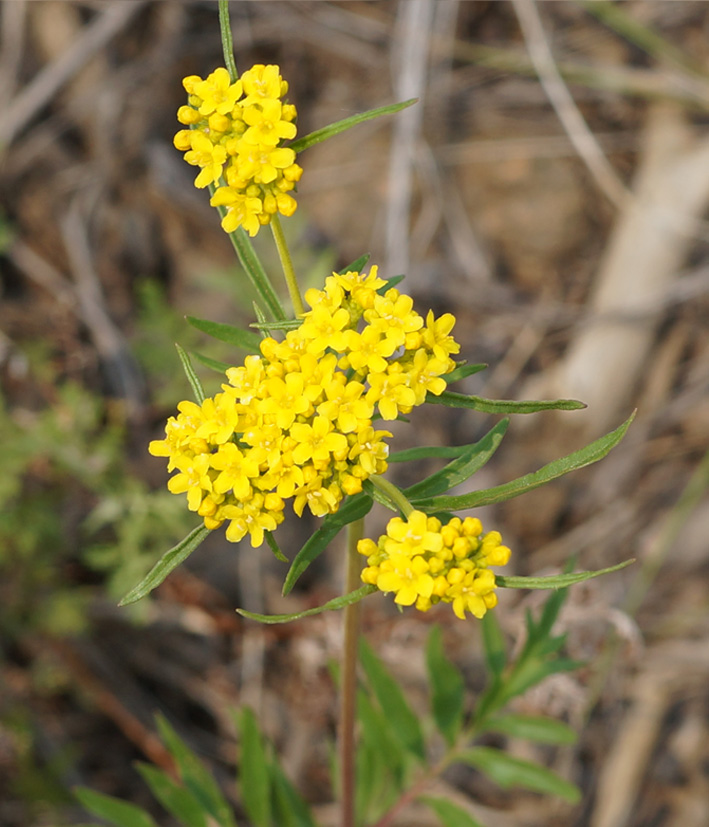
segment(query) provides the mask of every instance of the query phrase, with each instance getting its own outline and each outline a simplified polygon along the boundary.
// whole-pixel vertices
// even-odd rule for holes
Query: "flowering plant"
[[[564,641],[549,635],[564,594],[552,596],[538,625],[529,618],[527,643],[515,662],[508,661],[490,610],[497,605],[496,587],[558,589],[620,567],[539,578],[504,576],[493,571],[508,564],[511,553],[497,530],[485,531],[479,519],[455,513],[509,499],[604,457],[622,439],[631,421],[574,453],[512,482],[462,495],[447,493],[479,471],[498,449],[509,421],[504,418],[475,444],[390,452],[391,432],[378,424],[404,418],[416,405],[437,404],[495,414],[525,414],[545,410],[573,410],[584,406],[573,400],[534,402],[498,401],[452,392],[449,386],[485,367],[460,361],[453,314],[418,313],[411,298],[397,288],[401,277],[384,279],[365,256],[325,278],[322,289],[308,289],[303,300],[279,220],[298,208],[293,194],[304,170],[296,161],[307,148],[367,119],[396,112],[414,101],[392,105],[341,121],[296,140],[297,108],[285,99],[289,88],[276,65],[255,65],[238,77],[232,55],[227,2],[219,0],[226,63],[203,79],[194,75],[183,79],[188,102],[177,111],[181,128],[173,141],[188,163],[199,168],[194,185],[211,190],[211,200],[258,295],[256,332],[190,317],[192,325],[247,352],[240,364],[214,365],[222,372],[221,391],[207,397],[186,352],[177,348],[196,399],[182,401],[167,422],[164,437],[150,442],[150,454],[167,459],[170,492],[186,496],[187,508],[200,517],[200,525],[163,557],[121,603],[136,602],[161,583],[210,533],[225,525],[227,542],[248,541],[254,550],[266,543],[281,561],[288,563],[276,540],[287,502],[299,518],[306,508],[323,522],[294,557],[284,580],[284,594],[344,527],[348,533],[348,576],[345,594],[317,607],[289,615],[240,614],[265,623],[284,622],[331,609],[345,608],[345,631],[341,674],[340,789],[343,827],[374,818],[383,827],[412,794],[403,756],[393,799],[376,806],[378,780],[363,773],[355,786],[354,705],[358,651],[378,711],[361,704],[364,753],[373,764],[381,760],[381,731],[392,731],[388,750],[412,752],[420,763],[426,760],[422,731],[401,692],[372,652],[358,644],[356,604],[375,591],[394,595],[394,603],[426,612],[438,603],[449,603],[456,617],[484,619],[490,684],[465,728],[461,676],[443,654],[439,637],[432,635],[428,652],[435,724],[452,749],[444,763],[428,770],[431,779],[453,760],[467,761],[500,782],[505,778],[574,799],[574,786],[511,760],[487,747],[470,747],[470,738],[502,721],[498,713],[510,699],[553,672],[570,667],[557,653]],[[273,822],[284,800],[296,801],[292,788],[286,795],[278,766],[266,758],[254,720],[244,711],[240,720],[244,750],[242,774],[251,761],[263,770],[260,799],[246,782],[242,791],[249,816],[259,827],[274,823],[313,824],[311,816]],[[293,312],[288,314],[249,241],[268,225],[281,260]],[[447,458],[445,467],[402,491],[384,476],[390,462],[415,461],[425,457]],[[367,538],[363,521],[376,500],[394,513],[381,537]],[[430,805],[445,825],[472,825],[451,802],[433,799]],[[173,732],[163,722],[161,734],[177,759],[186,787],[192,768]],[[84,790],[83,803],[120,824],[118,809]],[[234,822],[212,793],[209,814],[218,825]],[[525,726],[508,719],[507,732],[525,734]],[[547,736],[560,729],[540,724]]]

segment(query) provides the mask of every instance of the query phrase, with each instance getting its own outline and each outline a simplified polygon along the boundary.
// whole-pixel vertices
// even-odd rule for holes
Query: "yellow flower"
[[[204,133],[194,130],[191,134],[191,150],[185,153],[184,159],[190,164],[202,168],[195,181],[195,186],[202,189],[212,183],[218,182],[221,177],[224,164],[226,160],[226,151],[222,145],[214,145]]]
[[[226,116],[232,109],[242,93],[242,82],[237,80],[234,84],[231,83],[228,71],[224,68],[220,67],[210,74],[207,79],[193,84],[190,92],[203,100],[199,108],[199,114],[207,116],[214,112]]]
[[[221,225],[226,232],[233,232],[241,226],[248,232],[250,236],[255,236],[260,226],[258,217],[262,211],[262,203],[257,197],[249,197],[230,187],[220,187],[215,192],[210,201],[211,206],[227,206],[227,214],[222,220]]]

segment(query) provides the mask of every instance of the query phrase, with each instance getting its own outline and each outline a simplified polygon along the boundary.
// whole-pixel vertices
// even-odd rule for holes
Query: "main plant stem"
[[[357,691],[356,676],[359,630],[359,601],[344,608],[344,633],[340,681],[340,711],[339,734],[341,827],[355,827],[355,737],[356,697]],[[360,576],[361,564],[357,550],[357,543],[362,538],[364,530],[364,520],[360,519],[348,525],[347,536],[347,562],[345,594],[352,592],[360,585]]]

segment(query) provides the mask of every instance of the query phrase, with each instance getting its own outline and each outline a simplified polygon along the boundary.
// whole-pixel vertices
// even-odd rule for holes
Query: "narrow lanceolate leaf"
[[[269,764],[264,743],[253,712],[247,708],[242,708],[235,716],[240,737],[239,784],[242,802],[250,820],[257,827],[271,827],[271,785]]]
[[[200,381],[193,369],[189,356],[185,350],[180,345],[176,343],[176,347],[183,369],[191,387],[197,403],[201,405],[205,398],[205,394]]]
[[[635,562],[635,558],[631,558],[619,564],[600,570],[570,573],[539,577],[505,576],[499,575],[495,576],[496,585],[503,588],[546,589],[561,589],[580,582],[617,571]]]
[[[297,554],[285,579],[283,590],[284,596],[289,593],[297,580],[312,562],[326,549],[329,544],[344,526],[365,516],[371,509],[373,502],[371,497],[363,492],[352,497],[333,514],[327,515],[321,525],[304,545]]]
[[[156,827],[156,823],[147,813],[137,806],[86,788],[76,788],[75,794],[83,806],[93,814],[107,820],[116,827]]]
[[[356,272],[361,273],[361,272],[368,262],[372,254],[364,254],[357,259],[349,265],[338,272],[342,275],[349,272]]]
[[[452,371],[442,377],[446,382],[447,384],[451,384],[482,371],[488,367],[488,364],[483,363],[469,365],[465,364],[459,365]]]
[[[191,351],[190,355],[200,363],[209,368],[223,375],[232,365],[210,357],[195,351]]]
[[[435,798],[428,796],[424,796],[419,799],[433,810],[441,821],[442,827],[482,827],[481,823],[460,807],[447,799]]]
[[[268,545],[275,557],[281,562],[288,563],[288,559],[281,550],[272,532],[267,530],[265,532],[265,538]]]
[[[411,709],[400,687],[364,639],[360,639],[359,656],[370,687],[390,725],[393,733],[407,750],[422,760],[425,756],[423,736],[418,718]]]
[[[273,319],[286,319],[286,314],[265,270],[257,255],[252,243],[244,228],[240,226],[237,230],[228,234],[241,263],[265,308],[269,311]],[[226,207],[217,207],[222,217],[226,214]]]
[[[289,331],[299,328],[302,324],[302,319],[284,319],[286,320],[272,321],[263,321],[251,324],[250,326],[256,328],[260,331],[284,330]],[[261,336],[257,336],[258,341],[260,342],[262,337]]]
[[[558,796],[571,803],[577,803],[580,799],[580,791],[577,787],[541,765],[514,757],[500,750],[489,747],[474,747],[458,755],[459,760],[476,768],[504,789],[519,787],[534,791]]]
[[[503,633],[495,612],[487,612],[482,621],[483,642],[486,664],[491,674],[494,678],[499,678],[502,674],[507,662],[507,653]]]
[[[206,814],[198,799],[186,788],[177,784],[163,771],[151,765],[139,763],[137,769],[149,787],[156,799],[185,827],[209,827]]]
[[[418,101],[414,98],[406,101],[381,107],[340,120],[313,132],[291,143],[289,147],[298,153],[335,135],[343,132],[359,124],[381,116],[395,113],[405,109]]]
[[[247,331],[231,325],[187,316],[186,319],[191,326],[207,334],[213,338],[251,353],[259,353],[259,347],[261,340],[261,336],[251,331]]]
[[[366,585],[345,595],[335,598],[320,606],[290,614],[279,614],[269,615],[256,613],[241,609],[236,610],[241,616],[266,624],[272,624],[288,622],[311,616],[330,610],[337,610],[360,601],[377,590],[376,586]]]
[[[464,681],[459,669],[447,658],[443,650],[441,629],[434,625],[429,636],[426,648],[426,661],[431,689],[431,704],[436,725],[449,744],[453,744],[460,731],[463,719]]]
[[[455,408],[467,408],[493,414],[527,414],[550,410],[576,410],[586,408],[585,403],[575,400],[520,401],[492,400],[472,395],[466,395],[450,391],[445,391],[438,396],[428,392],[426,399],[427,403],[444,405]]]
[[[155,565],[144,579],[135,587],[120,601],[119,606],[124,606],[138,601],[163,582],[167,576],[199,546],[211,531],[202,525],[197,527],[179,543],[167,552],[163,556]]]
[[[503,734],[513,737],[522,738],[541,743],[568,745],[575,743],[577,739],[577,733],[563,722],[550,718],[538,716],[528,716],[512,714],[505,714],[488,719],[484,724],[484,730]]]
[[[503,419],[476,443],[468,446],[464,453],[437,472],[406,489],[404,493],[408,499],[414,500],[426,497],[431,497],[449,490],[468,479],[488,462],[499,446],[509,425],[509,419]]]
[[[269,766],[271,777],[275,816],[274,823],[280,827],[317,827],[307,805],[288,778],[279,764],[274,762]]]
[[[223,795],[212,775],[205,767],[189,746],[184,742],[173,728],[162,715],[157,715],[156,721],[160,735],[177,765],[180,778],[186,787],[199,802],[205,813],[220,827],[235,827],[232,810]]]
[[[453,459],[459,457],[469,449],[470,445],[463,445],[459,446],[424,446],[416,448],[406,449],[392,453],[388,458],[388,463],[415,461],[434,458],[441,459]]]
[[[568,473],[596,462],[606,456],[614,446],[620,442],[634,418],[634,414],[616,429],[580,450],[544,466],[536,472],[531,473],[505,484],[459,496],[444,496],[415,501],[414,505],[424,511],[433,512],[450,510],[454,511],[486,505],[508,500],[532,490]]]

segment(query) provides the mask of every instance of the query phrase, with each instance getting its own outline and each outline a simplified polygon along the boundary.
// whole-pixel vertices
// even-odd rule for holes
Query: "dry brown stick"
[[[74,77],[89,60],[126,26],[135,15],[145,4],[146,0],[121,0],[110,5],[105,12],[95,19],[76,40],[71,48],[64,52],[61,56],[44,67],[35,77],[5,108],[0,126],[0,144],[10,144],[38,112],[70,80]]]
[[[574,146],[606,197],[618,208],[626,204],[632,197],[607,159],[576,105],[558,70],[549,46],[534,0],[512,0],[531,60],[537,72],[540,83]]]

